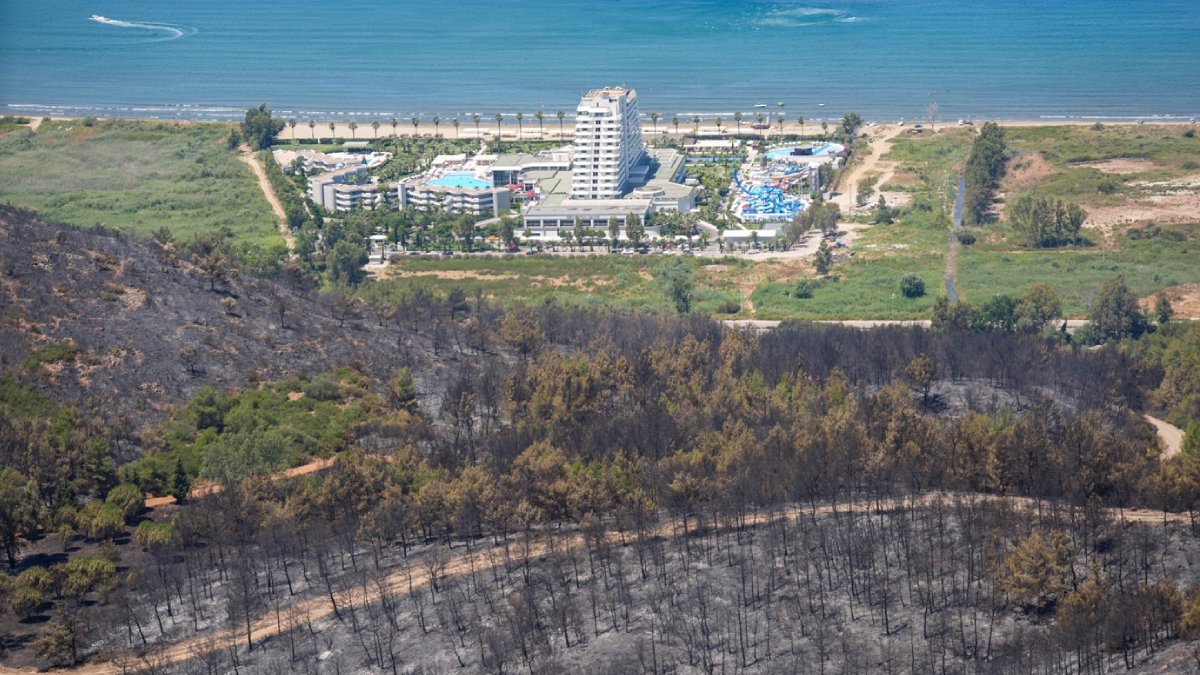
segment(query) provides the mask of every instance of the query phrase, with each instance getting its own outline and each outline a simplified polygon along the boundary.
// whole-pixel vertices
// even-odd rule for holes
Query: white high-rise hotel
[[[622,88],[605,88],[591,91],[583,97],[577,109],[571,189],[571,199],[591,200],[620,198],[627,189],[632,168],[640,162],[645,151],[639,122],[636,90]]]

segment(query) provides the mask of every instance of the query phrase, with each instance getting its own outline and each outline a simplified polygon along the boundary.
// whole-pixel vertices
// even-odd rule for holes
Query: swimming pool
[[[845,146],[834,143],[823,143],[812,146],[812,151],[804,155],[798,155],[795,157],[814,156],[822,156],[840,153]],[[799,149],[796,147],[783,147],[769,150],[766,154],[766,158],[770,161],[786,160],[793,157],[793,152]]]
[[[442,187],[446,187],[470,189],[488,189],[492,187],[491,183],[480,179],[468,172],[456,172],[454,173],[449,173],[442,177],[428,181],[430,185]]]

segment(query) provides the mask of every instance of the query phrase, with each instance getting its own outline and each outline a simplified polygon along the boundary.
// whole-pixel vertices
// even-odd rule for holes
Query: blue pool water
[[[491,183],[477,178],[469,173],[450,173],[442,177],[429,181],[429,184],[444,187],[449,187],[471,189],[486,189],[492,187]]]
[[[730,128],[734,110],[744,113],[743,126],[759,111],[773,113],[783,101],[789,120],[835,120],[854,110],[868,119],[922,119],[933,102],[944,120],[1083,117],[1137,118],[1200,116],[1200,14],[1195,0],[627,0],[620,2],[562,0],[521,7],[491,0],[463,0],[431,6],[417,0],[358,0],[348,3],[221,0],[41,0],[0,0],[0,112],[238,120],[247,107],[266,101],[280,115],[301,120],[380,120],[441,117],[443,133],[454,134],[447,122],[460,117],[463,136],[474,131],[471,114],[479,113],[485,127],[501,112],[510,123],[518,110],[531,128],[535,111],[545,111],[544,126],[556,127],[558,109],[570,115],[583,89],[620,83],[638,88],[642,113],[659,112],[659,127],[698,113],[721,114]]]
[[[784,147],[770,150],[766,153],[767,160],[774,161],[788,158],[795,148],[791,147]],[[840,152],[842,148],[834,144],[827,144],[813,148],[812,156],[818,156],[828,154],[832,152]]]

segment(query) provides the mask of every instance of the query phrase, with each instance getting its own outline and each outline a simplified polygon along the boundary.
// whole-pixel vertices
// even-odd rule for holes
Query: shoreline
[[[448,120],[436,125],[424,120],[415,129],[410,122],[399,120],[394,132],[390,123],[381,122],[377,135],[369,120],[358,122],[356,130],[349,129],[350,119],[342,120],[313,120],[315,126],[310,129],[307,121],[298,120],[295,128],[287,126],[275,137],[279,143],[314,141],[318,144],[351,140],[370,142],[377,139],[438,136],[447,140],[497,140],[497,125],[495,120],[481,120],[477,131],[473,122],[461,123],[457,131]],[[769,129],[754,129],[743,119],[740,135],[733,121],[724,122],[719,131],[712,120],[702,120],[699,126],[700,135],[706,139],[743,137],[748,140],[767,139],[784,135],[816,136],[820,130],[820,121],[805,120],[803,124],[785,118],[783,129],[773,123]],[[1123,119],[1116,120],[1069,118],[1055,119],[972,120],[976,128],[990,120],[1004,127],[1090,126],[1099,123],[1109,126],[1193,126],[1198,123],[1190,119],[1148,119],[1140,121]],[[540,131],[535,120],[526,120],[520,125],[508,117],[499,126],[500,140],[543,141],[568,141],[574,138],[574,120],[565,118],[560,134],[558,119],[547,117]],[[656,126],[644,118],[642,132],[644,137],[691,136],[696,128],[694,122],[680,120],[677,133],[674,126],[660,120]],[[101,120],[117,120],[190,124],[235,124],[235,120],[212,120],[177,118],[155,118],[132,116],[89,116]],[[926,121],[907,120],[904,124],[910,130],[915,123],[936,132],[967,127],[954,120],[939,120],[935,126]],[[65,121],[84,119],[83,115],[55,115],[45,116],[21,115],[30,119],[30,127],[35,130],[43,120]],[[894,129],[899,122],[865,120],[863,131]],[[335,125],[331,135],[329,127],[330,121]]]

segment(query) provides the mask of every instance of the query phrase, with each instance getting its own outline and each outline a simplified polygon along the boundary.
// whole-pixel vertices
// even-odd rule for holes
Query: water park
[[[834,143],[822,143],[810,145],[775,147],[764,151],[760,157],[749,159],[743,168],[732,173],[737,190],[734,203],[734,214],[744,222],[758,223],[790,221],[811,201],[807,196],[820,189],[818,166],[837,161],[844,151],[844,146]]]

